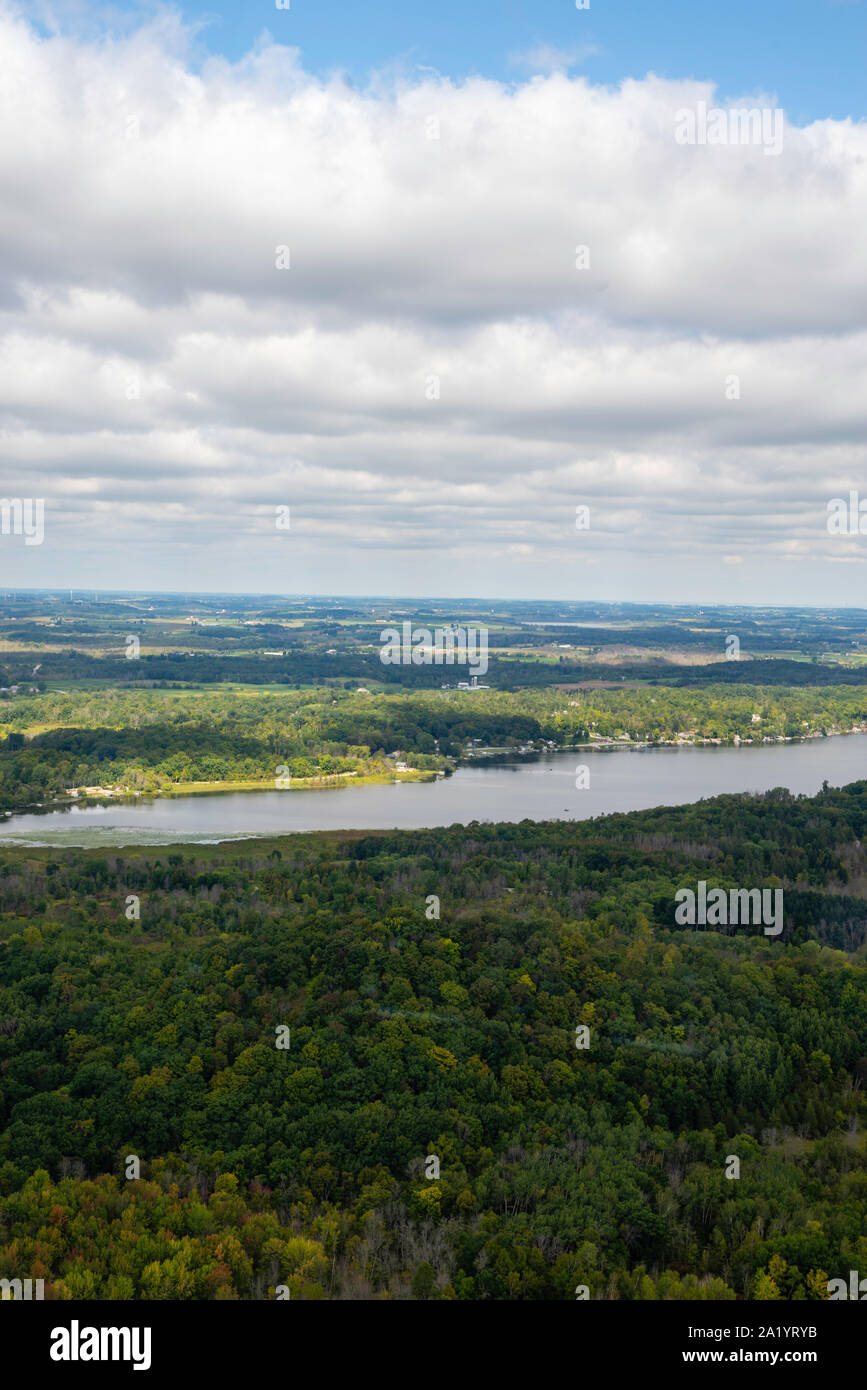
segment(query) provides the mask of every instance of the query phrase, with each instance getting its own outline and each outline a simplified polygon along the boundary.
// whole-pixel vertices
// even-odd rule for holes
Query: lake
[[[694,747],[596,750],[554,754],[534,761],[467,766],[436,782],[391,784],[311,790],[276,790],[155,798],[16,815],[0,823],[0,843],[86,847],[209,842],[302,831],[350,829],[423,828],[481,821],[583,819],[602,814],[681,804],[724,793],[767,790],[781,785],[796,793],[816,794],[825,778],[833,787],[867,777],[867,735],[851,734],[796,743],[739,747]],[[589,788],[576,790],[576,765],[589,767]]]

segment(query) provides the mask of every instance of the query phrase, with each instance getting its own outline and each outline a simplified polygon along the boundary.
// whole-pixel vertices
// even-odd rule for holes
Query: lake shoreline
[[[101,788],[99,794],[59,797],[43,803],[26,803],[8,810],[0,810],[0,824],[21,814],[48,814],[74,807],[93,807],[107,805],[137,805],[158,800],[170,800],[191,797],[281,791],[291,792],[333,790],[356,786],[387,785],[396,782],[429,782],[452,773],[414,769],[402,773],[365,775],[360,777],[355,773],[325,774],[319,777],[293,778],[282,786],[275,783],[275,779],[233,782],[192,782],[150,791],[108,788]]]
[[[691,804],[724,794],[763,794],[778,787],[796,796],[817,794],[824,785],[839,786],[867,780],[867,740],[839,736],[751,746],[751,756],[738,757],[734,746],[670,746],[653,748],[654,756],[634,758],[609,757],[619,745],[553,750],[531,756],[466,760],[451,776],[403,773],[380,778],[362,798],[346,794],[359,780],[345,778],[343,785],[289,786],[297,795],[281,797],[273,784],[240,790],[225,785],[188,794],[128,797],[86,802],[82,799],[30,812],[15,812],[0,823],[0,843],[73,846],[211,842],[319,831],[369,832],[473,824],[517,824],[523,821],[582,820],[626,812]],[[334,795],[326,797],[303,794],[327,789]]]
[[[386,785],[400,782],[428,783],[452,776],[459,768],[488,763],[492,766],[536,762],[566,753],[622,751],[643,752],[667,749],[721,748],[726,749],[755,748],[814,742],[820,740],[867,734],[867,726],[791,736],[766,736],[761,739],[676,738],[645,741],[618,739],[596,739],[539,749],[482,748],[468,751],[454,760],[454,766],[443,769],[397,769],[388,773],[359,775],[353,771],[302,778],[291,778],[284,787],[276,784],[274,779],[212,782],[191,782],[147,791],[125,788],[101,788],[89,795],[62,796],[43,803],[24,803],[0,810],[0,826],[17,816],[55,813],[71,807],[93,807],[105,805],[137,805],[152,801],[227,794],[261,793],[274,790],[289,791],[337,790],[352,786]]]

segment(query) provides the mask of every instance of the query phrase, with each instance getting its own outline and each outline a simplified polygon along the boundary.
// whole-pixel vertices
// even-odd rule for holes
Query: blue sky
[[[617,84],[626,77],[641,78],[649,72],[675,79],[714,80],[723,99],[764,92],[776,96],[794,125],[825,117],[865,116],[864,66],[867,55],[867,14],[863,0],[721,0],[717,4],[680,0],[651,4],[644,0],[590,0],[590,9],[577,11],[573,0],[447,0],[430,3],[402,0],[291,0],[290,10],[249,0],[204,3],[194,0],[176,7],[186,20],[209,21],[201,36],[202,47],[235,60],[249,50],[266,29],[280,42],[301,48],[306,70],[320,75],[337,68],[364,84],[371,71],[397,65],[412,70],[418,65],[431,67],[454,80],[472,73],[507,81],[527,77],[519,56],[548,46],[578,58],[572,71],[583,71],[593,83]],[[65,0],[66,28],[81,29],[92,24],[95,7]],[[106,8],[112,27],[124,28],[123,16],[140,18],[157,8],[149,3]]]

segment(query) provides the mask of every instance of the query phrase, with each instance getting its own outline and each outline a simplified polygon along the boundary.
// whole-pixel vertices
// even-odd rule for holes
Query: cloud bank
[[[45,544],[0,536],[6,584],[292,591],[855,603],[867,537],[828,535],[827,501],[865,482],[867,327],[867,126],[846,121],[785,128],[782,152],[769,159],[760,143],[679,144],[678,113],[715,102],[709,85],[654,78],[601,88],[560,68],[510,84],[431,77],[356,88],[305,74],[302,56],[265,38],[242,62],[193,61],[190,35],[171,16],[116,40],[41,37],[10,8],[0,8],[3,219],[0,223],[0,448],[4,496],[46,498]],[[275,528],[276,506],[291,505],[292,530]],[[590,505],[591,528],[575,530],[576,505]]]

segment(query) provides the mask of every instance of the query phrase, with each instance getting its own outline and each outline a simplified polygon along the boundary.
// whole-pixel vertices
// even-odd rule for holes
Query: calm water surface
[[[867,735],[847,735],[795,743],[760,746],[600,750],[555,754],[537,761],[461,768],[453,776],[430,783],[407,783],[297,791],[283,790],[152,799],[90,807],[75,806],[40,814],[20,814],[0,823],[0,843],[85,846],[205,842],[326,829],[422,828],[483,821],[583,819],[597,815],[691,802],[722,793],[767,790],[781,785],[796,793],[816,794],[825,778],[833,787],[867,777]],[[577,764],[590,767],[589,789],[575,790]]]

